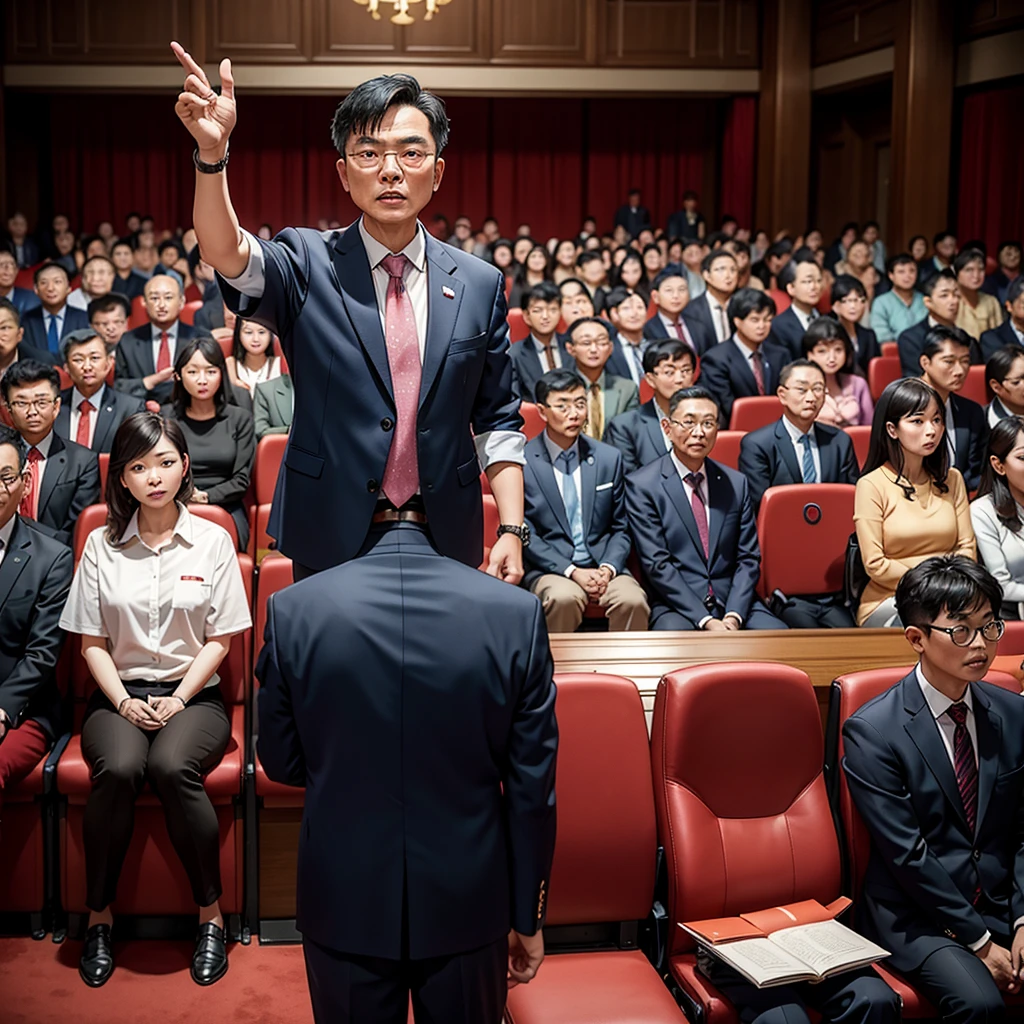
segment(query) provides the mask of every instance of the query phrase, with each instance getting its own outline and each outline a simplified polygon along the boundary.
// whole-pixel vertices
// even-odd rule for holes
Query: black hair
[[[186,256],[183,245],[176,238],[168,238],[159,243],[156,247],[158,254],[163,253],[166,249],[171,248],[175,249],[178,258],[182,258]]]
[[[995,351],[985,365],[985,383],[995,381],[1001,384],[1008,376],[1015,361],[1020,357],[1024,357],[1024,348],[1016,344],[1011,344],[1002,347]]]
[[[980,262],[984,270],[986,259],[985,255],[979,248],[973,247],[969,247],[961,250],[953,261],[952,267],[954,274],[958,275],[969,265],[976,262]]]
[[[824,369],[818,364],[811,360],[806,358],[800,358],[787,363],[781,370],[779,376],[779,386],[785,386],[788,379],[792,372],[798,369],[805,368],[811,368],[818,372],[825,378],[826,376]]]
[[[933,400],[941,413],[945,407],[937,392],[921,378],[902,378],[887,385],[879,398],[874,410],[868,454],[862,472],[862,477],[889,462],[896,473],[896,483],[902,489],[907,500],[913,501],[916,493],[910,480],[903,483],[904,454],[899,439],[890,436],[886,428],[887,423],[897,426],[904,417],[922,413]],[[944,436],[933,452],[924,458],[922,464],[925,471],[931,478],[935,487],[942,493],[948,492],[949,448]]]
[[[235,325],[233,331],[233,338],[232,355],[237,364],[245,365],[245,358],[248,354],[242,345],[241,336],[241,331],[244,324],[249,321],[241,316],[236,316]],[[269,343],[265,353],[268,359],[277,355],[275,335],[271,330]]]
[[[965,241],[961,247],[960,246],[961,251],[966,250],[976,249],[980,251],[983,257],[987,257],[987,243],[982,239],[975,238]]]
[[[682,264],[676,263],[670,263],[665,266],[656,276],[653,281],[652,286],[654,290],[659,290],[662,285],[668,280],[674,278],[682,278],[688,285],[688,280],[686,269]]]
[[[1020,240],[1006,239],[1007,240],[1000,241],[996,248],[997,257],[1005,248],[1015,248],[1020,252],[1022,249],[1022,244]]]
[[[649,345],[643,355],[642,362],[645,373],[653,373],[660,364],[667,361],[673,361],[684,356],[690,359],[691,368],[696,369],[696,359],[695,354],[691,348],[679,339],[666,339]]]
[[[596,250],[582,250],[576,259],[576,266],[582,268],[587,264],[596,260],[603,262],[600,253]],[[539,246],[537,247],[544,248]]]
[[[969,351],[971,347],[971,339],[965,332],[958,328],[949,328],[942,325],[938,325],[928,329],[920,355],[931,360],[940,352],[944,344],[951,343],[963,347]]]
[[[98,340],[103,344],[107,357],[113,356],[116,351],[116,345],[109,344],[97,333],[90,329],[81,329],[77,331],[71,332],[62,339],[59,347],[62,360],[66,364],[70,353],[73,349],[89,343],[93,340]],[[88,330],[88,338],[82,335]]]
[[[131,237],[121,237],[114,241],[109,250],[112,257],[113,250],[124,245],[134,252],[136,244]]]
[[[986,603],[990,605],[993,616],[999,617],[1003,598],[1001,586],[992,574],[974,560],[965,556],[948,554],[929,557],[907,571],[897,585],[895,596],[897,615],[904,625],[927,629],[944,612],[951,617],[958,616],[983,608]]]
[[[699,385],[694,385],[689,387],[677,390],[670,399],[668,412],[670,417],[674,416],[676,410],[682,402],[690,400],[708,400],[719,410],[718,402],[708,389]]]
[[[1007,291],[1006,301],[1012,305],[1024,292],[1024,275],[1018,275],[1010,284]]]
[[[917,263],[909,253],[901,253],[890,257],[886,262],[886,273],[890,274],[898,267],[902,265],[909,264],[916,267]]]
[[[792,242],[788,239],[782,239],[773,243],[765,250],[764,257],[765,261],[772,257],[779,257],[789,255],[792,251],[793,247]]]
[[[926,278],[920,282],[918,286],[925,296],[930,297],[934,292],[941,282],[947,282],[956,285],[956,277],[950,268],[945,268],[938,273]]]
[[[583,294],[585,294],[589,298],[590,294],[584,282],[578,278],[574,277],[568,277],[570,278],[565,278],[557,285],[560,294],[564,299],[564,294],[562,290],[566,284],[574,284],[578,286]]]
[[[736,319],[743,320],[753,313],[758,312],[770,312],[773,318],[776,312],[776,305],[772,297],[765,292],[750,288],[739,288],[730,299],[727,308],[727,317],[730,327]]]
[[[32,359],[20,359],[9,367],[0,381],[5,402],[9,403],[12,389],[33,385],[43,382],[50,384],[55,398],[59,398],[61,389],[59,374],[55,367]]]
[[[729,236],[721,231],[715,231],[708,234],[704,240],[704,244],[713,250],[720,248],[724,242]]]
[[[547,405],[547,400],[550,394],[556,392],[565,392],[587,387],[587,382],[573,369],[561,368],[545,372],[538,380],[534,389],[534,393],[537,403],[541,405]]]
[[[37,287],[42,274],[52,269],[59,269],[64,275],[70,285],[70,275],[67,269],[63,264],[52,261],[43,263],[34,270],[33,277],[33,282]]]
[[[991,463],[992,456],[1004,464],[1008,456],[1017,446],[1017,440],[1024,427],[1024,417],[1009,416],[997,421],[989,434],[986,456],[983,467],[977,498],[991,495],[995,513],[1000,522],[1012,533],[1018,534],[1024,526],[1017,510],[1017,505],[1004,474],[997,473]]]
[[[784,290],[787,286],[794,283],[800,265],[811,264],[820,271],[817,261],[810,250],[801,249],[794,253],[789,261],[778,271],[777,280],[780,289]]]
[[[78,244],[78,248],[82,253],[86,252],[89,246],[98,241],[104,246],[104,252],[106,249],[106,244],[102,237],[97,234],[90,234],[86,235],[83,235]]]
[[[729,259],[736,265],[735,255],[723,248],[716,248],[707,254],[702,261],[701,268],[703,272],[709,272],[716,261],[720,259]]]
[[[531,255],[535,252],[542,252],[545,258],[543,273],[543,281],[552,281],[551,258],[547,251],[542,245],[534,243],[522,263],[518,265],[513,276],[514,283],[523,289],[528,286],[527,276],[528,272],[528,263]]]
[[[948,230],[943,230],[938,232],[933,236],[932,243],[933,248],[938,246],[937,245],[947,238],[953,238],[955,242],[956,235],[952,231]]]
[[[616,308],[632,296],[637,295],[643,300],[639,293],[635,292],[624,286],[617,286],[607,293],[604,298],[604,306],[605,310]]]
[[[720,220],[720,227],[724,227],[728,223],[733,223],[738,225],[738,221],[736,217],[731,214],[727,213],[723,214]]]
[[[90,321],[98,313],[105,313],[112,312],[116,307],[120,307],[124,312],[127,319],[131,317],[132,311],[131,302],[123,295],[117,292],[111,292],[106,295],[90,301],[87,308],[87,316]]]
[[[833,305],[841,301],[851,294],[857,294],[867,301],[867,293],[862,281],[850,274],[842,274],[835,277],[831,293],[831,301]]]
[[[83,273],[86,266],[92,263],[99,261],[103,262],[109,265],[116,274],[116,269],[110,257],[105,254],[97,254],[84,261],[81,269]]]
[[[924,242],[927,248],[928,244],[928,240],[926,236],[918,234],[911,237],[908,243],[908,249],[912,250],[916,241],[920,240]]]
[[[184,462],[188,457],[187,441],[178,421],[145,411],[136,413],[125,419],[116,432],[110,455],[105,498],[108,509],[107,526],[107,539],[115,544],[120,541],[132,517],[139,508],[139,503],[122,480],[125,468],[152,450],[164,435],[175,447]],[[191,500],[193,489],[193,476],[190,463],[186,468],[175,501],[186,504]]]
[[[698,200],[699,198],[697,192],[689,189],[684,191],[682,198],[683,203],[684,202],[691,199],[694,200]]]
[[[228,403],[228,377],[224,354],[219,343],[209,336],[201,335],[184,344],[178,351],[174,363],[174,382],[171,399],[176,419],[184,419],[193,398],[185,388],[182,378],[183,368],[197,352],[203,355],[206,361],[220,369],[220,380],[214,396],[215,413],[218,419],[222,416]]]
[[[0,422],[0,446],[8,445],[13,447],[17,453],[18,467],[19,474],[23,474],[26,466],[29,447],[18,431]]]
[[[830,316],[820,316],[809,325],[801,340],[801,350],[804,357],[808,357],[818,343],[829,341],[843,341],[845,356],[843,366],[837,373],[837,377],[851,374],[856,372],[855,363],[855,353],[851,339],[839,322]]]
[[[850,221],[843,224],[838,234],[837,239],[841,240],[843,235],[852,230],[859,233],[859,224],[856,222]]]
[[[749,257],[751,252],[750,244],[743,240],[731,236],[724,245],[730,245],[738,251],[743,252]]]
[[[567,343],[573,343],[573,337],[576,330],[579,326],[589,323],[597,324],[606,329],[611,340],[613,329],[611,324],[603,318],[596,316],[590,317],[579,317],[570,324],[567,329]]]
[[[866,231],[869,227],[873,227],[877,230],[880,230],[880,225],[878,221],[874,220],[868,220],[863,226],[862,231]]]
[[[9,299],[3,298],[0,301],[0,312],[7,312],[13,317],[16,327],[20,329],[21,323],[21,314],[17,307]]]
[[[523,296],[523,309],[528,309],[530,303],[535,301],[547,303],[554,302],[560,302],[560,293],[558,287],[551,281],[545,280],[530,288],[528,292]]]
[[[331,130],[332,141],[342,159],[347,159],[346,148],[350,134],[356,131],[370,134],[378,131],[388,110],[394,106],[411,106],[422,112],[427,118],[436,149],[436,157],[440,157],[448,142],[449,124],[444,102],[436,95],[421,88],[416,78],[407,74],[381,75],[360,84],[338,105],[333,118]]]
[[[640,268],[640,278],[638,285],[645,285],[647,278],[646,268],[643,263],[642,255],[633,249],[628,249],[622,260],[618,266],[613,268],[612,275],[612,281],[616,288],[626,288],[622,281],[622,275],[623,269],[628,262],[636,262]],[[605,304],[608,305],[608,299]]]

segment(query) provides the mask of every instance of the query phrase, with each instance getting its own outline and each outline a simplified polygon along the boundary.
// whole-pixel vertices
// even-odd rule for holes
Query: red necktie
[[[405,504],[418,488],[418,463],[416,431],[420,384],[422,371],[417,330],[412,303],[403,282],[403,273],[410,261],[403,254],[386,256],[381,264],[390,276],[386,299],[385,320],[385,336],[396,409],[396,422],[383,480],[383,491],[388,500],[397,508]]]
[[[966,726],[968,708],[963,701],[952,704],[945,713],[955,722],[953,746],[954,750],[954,765],[957,783],[969,828],[972,834],[975,832],[978,800],[978,770],[972,741]]]
[[[671,325],[676,334],[677,338],[684,341],[686,340],[683,331],[681,322],[673,322]]]
[[[76,436],[76,442],[86,448],[90,447],[91,435],[90,427],[91,423],[91,415],[94,410],[94,407],[87,398],[80,403],[80,418],[78,424]]]
[[[28,461],[31,483],[31,492],[23,497],[19,505],[19,514],[27,518],[36,519],[38,514],[40,471],[39,464],[43,458],[37,447],[31,447],[28,454]]]
[[[765,395],[765,387],[761,353],[759,350],[752,353],[750,357],[751,366],[758,393],[761,396]]]
[[[161,331],[160,338],[160,344],[156,366],[157,372],[170,368],[171,362],[169,347],[169,334],[165,331]]]

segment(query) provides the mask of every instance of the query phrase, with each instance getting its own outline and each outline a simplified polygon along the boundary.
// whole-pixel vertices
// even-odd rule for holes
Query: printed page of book
[[[890,953],[835,920],[775,931],[769,940],[809,967],[821,977],[862,966],[884,958]]]
[[[799,980],[810,980],[815,978],[814,972],[805,964],[768,938],[737,940],[712,947],[710,952],[738,971],[758,987],[769,987]]]

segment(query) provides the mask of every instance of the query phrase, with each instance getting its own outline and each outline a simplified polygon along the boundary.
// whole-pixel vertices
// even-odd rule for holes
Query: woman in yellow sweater
[[[864,567],[869,579],[857,610],[857,624],[870,627],[901,626],[893,600],[897,585],[904,573],[928,557],[945,553],[977,557],[965,485],[959,470],[949,467],[949,451],[945,436],[945,411],[937,393],[920,378],[904,378],[886,386],[875,409],[870,446],[863,473],[856,485],[854,521]]]
[[[957,278],[960,300],[956,325],[978,340],[984,332],[998,328],[1003,322],[1003,312],[996,296],[980,291],[985,279],[985,256],[979,249],[965,249],[956,258],[952,267]]]

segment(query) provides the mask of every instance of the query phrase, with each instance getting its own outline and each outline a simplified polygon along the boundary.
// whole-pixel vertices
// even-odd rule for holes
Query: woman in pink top
[[[818,317],[809,327],[803,338],[802,347],[804,355],[822,368],[826,378],[826,399],[817,420],[825,424],[841,428],[848,426],[870,425],[873,417],[873,404],[866,380],[854,373],[855,359],[852,343],[845,330],[831,317]]]

